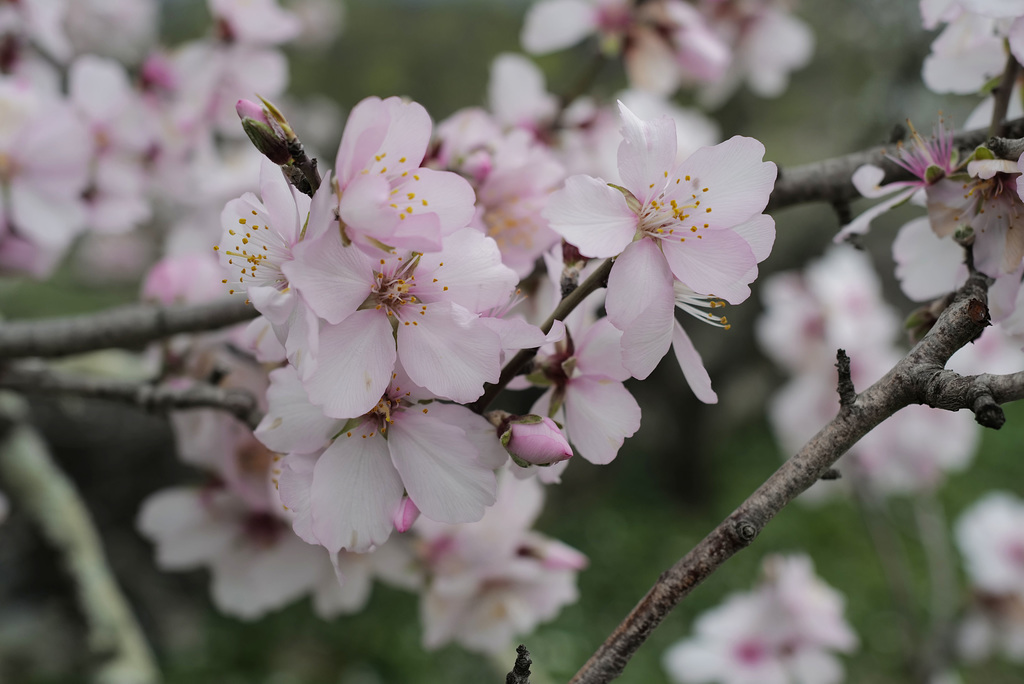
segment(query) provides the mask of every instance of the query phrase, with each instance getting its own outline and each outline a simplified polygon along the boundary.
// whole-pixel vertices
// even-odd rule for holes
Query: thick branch
[[[13,367],[0,371],[0,388],[10,389],[25,394],[38,394],[62,396],[75,396],[108,400],[132,404],[152,413],[165,413],[172,410],[198,408],[216,408],[229,412],[254,429],[263,417],[255,397],[245,390],[234,388],[226,389],[203,383],[198,383],[180,388],[161,385],[57,373],[45,368],[33,369]]]
[[[1010,53],[1005,68],[999,83],[993,93],[993,111],[989,131],[992,136],[1002,135],[1004,128],[1003,124],[1008,110],[1014,84],[1016,82],[1020,67],[1014,55]]]
[[[891,158],[899,158],[897,145],[886,145],[819,162],[780,169],[780,175],[768,203],[768,210],[773,210],[800,203],[820,201],[833,203],[850,201],[862,197],[851,182],[853,172],[862,165],[871,164],[878,166],[885,171],[884,184],[913,178],[909,172],[893,162]],[[953,139],[960,150],[971,150],[990,139],[987,128],[958,133]],[[1024,118],[1005,123],[1004,134],[1009,137],[1024,137]]]
[[[937,366],[940,370],[955,351],[975,338],[987,323],[987,316],[978,316],[979,303],[984,309],[987,298],[987,278],[975,273],[960,290],[953,302],[939,317],[932,329],[889,373],[857,397],[853,405],[841,407],[838,415],[807,443],[801,451],[787,461],[724,521],[665,573],[573,678],[570,684],[602,684],[618,677],[633,654],[668,613],[699,584],[733,555],[753,542],[765,525],[787,504],[813,484],[859,439],[900,409],[916,401]]]
[[[45,444],[33,428],[26,423],[19,423],[10,428],[0,447],[0,471],[14,501],[23,508],[61,555],[77,587],[79,602],[89,626],[89,642],[92,650],[105,658],[94,679],[100,684],[155,684],[160,678],[152,653],[106,562],[99,537],[88,511],[72,483],[50,458]],[[17,399],[2,395],[3,413],[18,412]]]
[[[157,305],[133,305],[76,317],[0,322],[0,360],[19,357],[55,357],[108,348],[132,348],[176,334],[213,330],[255,318],[259,313],[241,298],[236,297],[203,304],[163,306]]]

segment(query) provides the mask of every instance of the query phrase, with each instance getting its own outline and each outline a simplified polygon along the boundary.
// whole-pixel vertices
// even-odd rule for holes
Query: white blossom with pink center
[[[507,461],[507,455],[498,441],[493,427],[482,417],[459,405],[428,403],[433,397],[409,382],[399,368],[377,405],[353,420],[331,420],[309,403],[293,369],[285,368],[273,372],[269,412],[255,433],[268,447],[283,452],[291,452],[278,479],[282,501],[295,513],[294,530],[306,542],[322,545],[334,554],[340,549],[362,552],[384,543],[390,535],[405,493],[425,517],[450,524],[477,521],[494,501],[496,485],[494,470]]]
[[[156,142],[156,131],[144,110],[141,100],[130,84],[126,70],[117,62],[85,54],[74,61],[69,70],[69,87],[72,104],[88,125],[93,137],[94,155],[90,181],[85,193],[89,214],[89,226],[99,232],[124,233],[149,219],[153,213],[148,196],[148,175],[144,167],[145,156]]]
[[[453,642],[471,650],[487,653],[498,653],[509,647],[515,638],[533,631],[540,623],[553,619],[563,607],[577,601],[576,576],[587,564],[587,558],[571,547],[530,530],[543,506],[543,488],[535,479],[520,480],[503,471],[500,480],[496,504],[477,522],[456,527],[422,519],[412,528],[418,537],[418,556],[429,578],[421,602],[421,617],[424,627],[423,643],[426,648],[434,649]]]
[[[843,616],[843,598],[839,593],[816,576],[810,558],[804,555],[767,557],[763,566],[763,582],[751,592],[732,594],[719,606],[699,616],[694,626],[696,635],[672,647],[664,656],[664,665],[672,681],[682,684],[840,684],[844,675],[842,663],[834,654],[852,652],[857,646],[857,638]]]
[[[756,327],[762,349],[795,376],[769,402],[769,419],[785,454],[795,453],[824,424],[834,417],[839,409],[834,368],[836,349],[845,349],[851,360],[851,379],[860,392],[884,375],[903,354],[894,346],[899,327],[896,315],[881,299],[881,287],[866,255],[851,248],[832,248],[824,258],[808,267],[805,274],[785,273],[775,275],[764,284],[765,313]],[[970,463],[978,445],[978,430],[968,412],[955,413],[914,405],[905,408],[856,443],[840,463],[840,470],[851,468],[879,493],[898,494],[933,489],[943,482],[945,473],[963,469]],[[817,482],[802,499],[813,502],[846,486],[841,482]]]
[[[337,212],[345,245],[351,242],[371,253],[378,253],[382,246],[403,250],[438,251],[444,238],[468,225],[474,214],[474,194],[470,184],[457,174],[420,167],[430,143],[431,125],[430,117],[421,105],[394,97],[384,100],[372,97],[359,102],[350,113],[337,154],[334,185],[338,199]]]
[[[763,161],[764,147],[754,139],[737,137],[710,148],[701,148],[680,164],[676,164],[675,124],[666,116],[650,122],[641,121],[620,102],[624,139],[619,148],[619,169],[622,187],[610,185],[597,178],[580,175],[568,178],[564,189],[554,194],[545,213],[552,228],[589,258],[617,257],[609,277],[606,307],[610,321],[622,331],[623,364],[635,378],[647,378],[672,344],[678,344],[677,353],[689,379],[697,378],[695,390],[703,401],[715,400],[696,365],[700,362],[673,315],[676,305],[692,306],[695,299],[706,299],[708,307],[719,307],[719,298],[735,304],[749,297],[749,285],[757,276],[757,263],[767,257],[774,239],[774,221],[763,212],[776,176],[775,164]]]
[[[0,254],[0,267],[32,272],[52,267],[77,234],[85,228],[86,214],[81,195],[87,184],[91,145],[89,133],[69,106],[63,101],[50,98],[24,80],[7,77],[0,79],[0,104],[5,114],[0,122],[0,184],[4,191],[0,200]],[[21,243],[26,249],[11,253],[9,243]]]
[[[956,541],[964,557],[967,573],[973,586],[983,591],[995,594],[1016,594],[1024,598],[1024,501],[1009,492],[994,492],[987,495],[962,514],[956,525],[955,532]]]

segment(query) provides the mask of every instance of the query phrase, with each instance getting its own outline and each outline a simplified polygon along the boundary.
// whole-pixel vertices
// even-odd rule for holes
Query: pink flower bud
[[[408,496],[403,496],[402,500],[393,517],[393,523],[396,530],[401,533],[406,532],[414,523],[418,519],[420,512],[418,508],[411,500]]]
[[[255,147],[265,156],[276,164],[281,165],[289,163],[292,158],[286,133],[283,129],[275,113],[269,110],[267,105],[262,106],[247,100],[239,100],[236,104],[236,111],[240,117],[243,129]],[[274,116],[273,121],[268,115]]]
[[[249,100],[241,99],[236,102],[236,111],[240,119],[250,118],[265,124],[269,124],[270,122],[262,106]]]
[[[506,430],[501,436],[501,442],[516,463],[524,468],[530,465],[548,466],[567,459],[573,455],[572,450],[558,425],[551,418],[532,415],[512,417],[506,424]]]

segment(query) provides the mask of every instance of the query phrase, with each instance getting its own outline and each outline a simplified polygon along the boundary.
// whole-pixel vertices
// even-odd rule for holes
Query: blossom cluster
[[[857,637],[843,616],[843,598],[839,593],[816,576],[811,559],[804,555],[778,556],[764,559],[762,582],[752,591],[732,594],[720,605],[698,617],[694,625],[695,635],[674,645],[664,655],[664,665],[673,682],[681,684],[751,684],[755,682],[767,684],[834,684],[843,680],[843,666],[834,653],[851,653],[858,645]]]
[[[839,411],[835,369],[835,349],[844,349],[850,359],[851,378],[857,391],[863,391],[891,368],[904,355],[897,343],[899,323],[896,313],[881,297],[881,285],[865,253],[840,245],[802,271],[774,274],[762,285],[765,310],[756,327],[761,348],[792,378],[769,402],[769,419],[784,454],[793,454]],[[839,462],[840,472],[865,481],[874,491],[885,494],[931,491],[943,482],[945,473],[964,469],[973,458],[979,439],[979,429],[967,411],[954,413],[912,404],[887,420],[854,445]],[[1001,338],[998,329],[988,329],[978,344],[961,350],[948,367],[969,372],[1006,354],[1022,362],[1024,357]],[[814,484],[803,497],[813,499],[845,486],[850,477],[835,482],[823,481]]]
[[[962,514],[955,527],[955,539],[963,557],[973,593],[970,606],[959,627],[958,648],[963,657],[972,662],[983,660],[997,652],[1016,662],[1024,662],[1024,531],[1024,501],[1014,494],[1000,491],[989,493]]]

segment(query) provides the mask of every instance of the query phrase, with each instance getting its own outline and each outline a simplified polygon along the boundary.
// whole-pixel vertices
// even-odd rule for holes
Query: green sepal
[[[927,167],[924,176],[924,180],[929,184],[933,184],[945,177],[945,170],[936,165],[931,165]]]
[[[622,193],[630,210],[639,215],[642,209],[642,205],[638,199],[628,190],[621,186],[610,183],[608,183],[608,186],[617,190]]]

